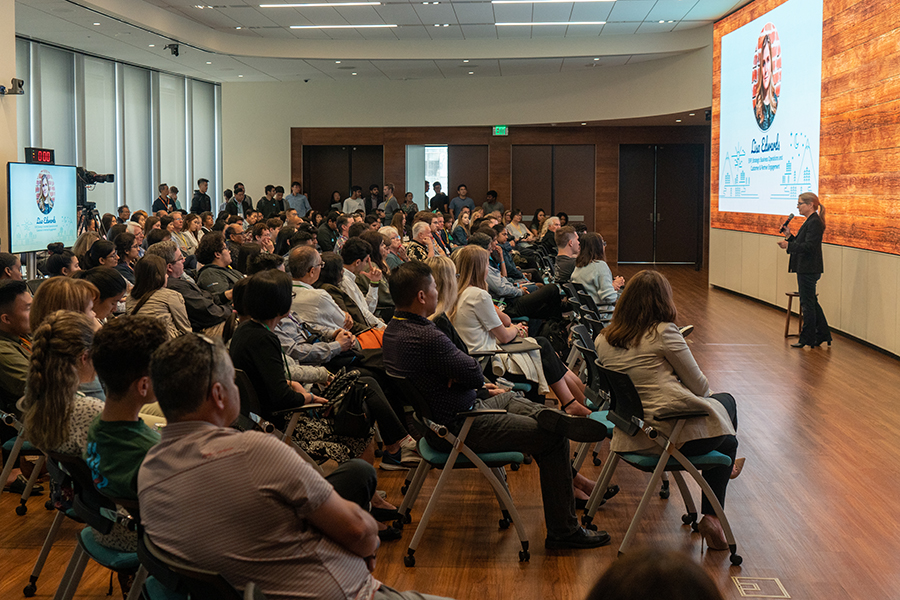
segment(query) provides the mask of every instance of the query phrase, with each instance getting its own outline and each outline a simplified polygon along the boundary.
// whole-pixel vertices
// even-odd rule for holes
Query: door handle
[[[662,222],[662,220],[661,213],[657,213],[656,216],[657,223]]]

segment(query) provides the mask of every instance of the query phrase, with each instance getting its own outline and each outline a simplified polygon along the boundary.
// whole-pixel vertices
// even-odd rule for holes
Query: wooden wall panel
[[[667,127],[560,127],[532,126],[512,127],[507,137],[493,137],[489,127],[381,128],[291,128],[291,167],[292,179],[303,181],[303,145],[384,145],[384,179],[395,184],[395,194],[401,198],[405,192],[406,160],[405,145],[437,144],[486,146],[488,150],[488,187],[498,192],[500,201],[509,206],[513,195],[512,166],[512,146],[541,145],[586,145],[594,147],[594,221],[592,229],[601,232],[607,242],[607,257],[611,263],[616,262],[618,241],[618,156],[620,143],[702,143],[709,154],[710,126],[705,123],[699,126]],[[559,201],[555,209],[576,214],[576,210],[569,210],[564,201]],[[418,201],[422,190],[417,186],[412,190]],[[707,207],[709,187],[708,181],[705,190]],[[478,203],[484,198],[472,196]],[[454,190],[445,189],[449,195]]]
[[[900,204],[896,201],[900,187],[900,100],[900,16],[894,3],[872,0],[824,0],[819,195],[827,210],[825,242],[900,255]],[[721,21],[714,30],[713,117],[710,173],[711,205],[711,225],[717,228],[772,234],[776,232],[783,218],[778,216],[718,212],[719,109],[721,46],[721,37],[780,5],[786,0],[759,0]]]
[[[594,221],[595,187],[595,179],[594,166],[595,162],[593,145],[554,145],[553,159],[554,189],[553,195],[555,212],[563,211],[570,215],[584,215],[586,221],[590,226]]]
[[[476,207],[480,206],[484,203],[488,189],[489,175],[489,145],[461,145],[453,144],[448,147],[448,172],[449,180],[446,185],[446,193],[451,199],[457,196],[457,187],[464,184],[467,188],[467,195],[473,199]]]
[[[530,224],[534,213],[540,208],[549,216],[551,208],[550,203],[552,191],[552,145],[517,145],[512,147],[512,207],[521,210],[523,214],[523,222]]]

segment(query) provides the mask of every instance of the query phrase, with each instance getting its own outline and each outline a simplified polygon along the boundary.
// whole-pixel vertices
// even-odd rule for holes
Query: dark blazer
[[[809,216],[796,234],[788,238],[789,272],[796,273],[823,273],[822,239],[825,227],[817,212]]]

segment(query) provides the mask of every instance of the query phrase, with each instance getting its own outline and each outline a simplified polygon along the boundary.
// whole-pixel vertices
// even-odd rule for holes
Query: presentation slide
[[[61,242],[70,247],[76,240],[77,215],[76,202],[76,168],[72,166],[63,166],[39,164],[8,163],[9,246],[12,253],[18,253],[45,250],[49,243]]]
[[[718,211],[778,215],[796,212],[797,195],[806,192],[818,193],[822,56],[822,28],[823,0],[791,0],[722,37],[721,46],[720,124],[718,202]]]

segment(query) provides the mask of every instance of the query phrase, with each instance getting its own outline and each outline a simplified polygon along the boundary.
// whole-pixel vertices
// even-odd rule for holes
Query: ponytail
[[[800,194],[799,199],[804,203],[811,204],[818,213],[820,220],[821,220],[824,228],[825,224],[825,207],[821,203],[817,195],[811,192],[808,192]]]

